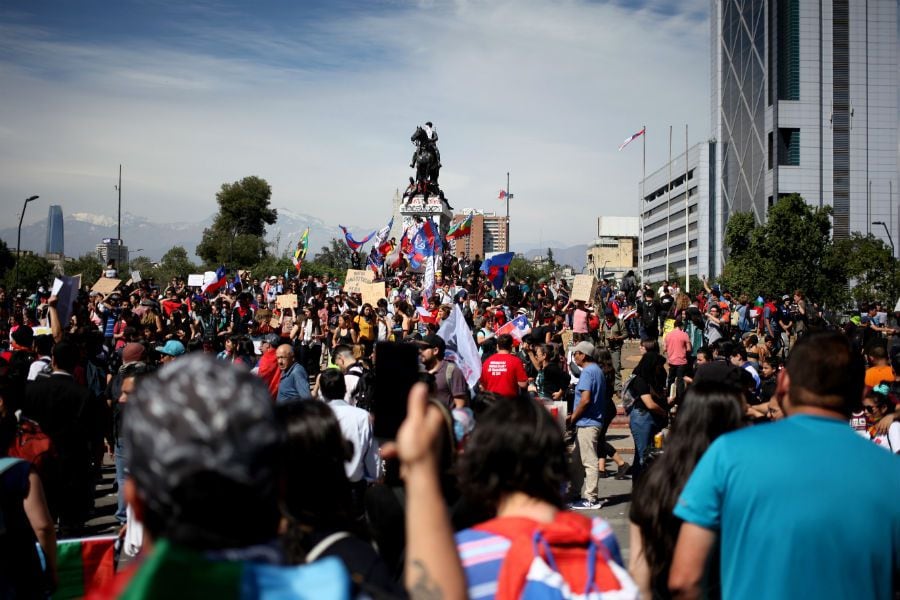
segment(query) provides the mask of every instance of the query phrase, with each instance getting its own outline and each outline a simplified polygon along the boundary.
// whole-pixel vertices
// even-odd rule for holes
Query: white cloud
[[[618,143],[646,123],[648,130],[648,172],[666,160],[668,124],[675,124],[675,149],[683,147],[683,122],[691,123],[692,143],[709,137],[708,26],[698,2],[630,10],[612,4],[536,1],[428,3],[382,13],[340,14],[293,31],[276,23],[254,32],[243,22],[230,29],[191,26],[179,47],[143,40],[127,46],[65,41],[44,30],[0,25],[0,137],[0,197],[9,214],[25,196],[38,192],[47,203],[62,203],[65,212],[114,212],[117,164],[125,164],[124,202],[128,211],[158,221],[199,220],[215,210],[214,194],[222,183],[256,173],[273,185],[273,204],[316,215],[326,221],[374,227],[386,218],[394,189],[405,185],[411,148],[408,138],[416,124],[432,119],[441,134],[444,188],[453,205],[504,209],[495,197],[511,171],[513,236],[584,242],[593,236],[596,215],[634,214],[641,158],[639,143],[617,154]]]

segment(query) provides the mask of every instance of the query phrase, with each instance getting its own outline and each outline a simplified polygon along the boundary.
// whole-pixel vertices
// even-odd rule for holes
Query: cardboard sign
[[[346,274],[345,281],[343,285],[343,290],[348,293],[362,293],[362,284],[373,282],[375,274],[370,269],[362,270],[348,269]]]
[[[574,345],[574,332],[568,329],[561,332],[562,344],[563,349],[567,349]]]
[[[579,300],[592,303],[597,282],[593,275],[585,274],[579,274],[574,277],[570,299],[575,300]]]
[[[290,308],[294,309],[298,307],[298,299],[296,294],[286,294],[282,295],[278,295],[276,298],[276,307],[280,309]]]
[[[142,277],[140,271],[132,271],[131,276],[131,281],[136,284],[136,283],[140,283],[142,281]]]
[[[378,301],[386,297],[385,290],[385,282],[373,282],[371,283],[362,284],[361,289],[362,300],[363,304],[369,303],[373,307],[377,306]]]
[[[95,291],[105,296],[110,294],[117,289],[117,287],[121,284],[122,280],[120,279],[101,277],[94,285],[91,289],[91,291]]]
[[[190,287],[202,287],[204,284],[204,274],[189,274],[188,276],[187,285]]]

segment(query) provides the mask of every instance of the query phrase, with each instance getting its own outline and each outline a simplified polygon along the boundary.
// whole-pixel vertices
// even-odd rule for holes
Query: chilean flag
[[[493,257],[484,260],[482,264],[481,270],[487,274],[487,278],[491,281],[496,291],[501,289],[505,277],[514,255],[511,251],[506,253],[498,254]]]
[[[413,238],[412,243],[412,247],[409,259],[410,264],[414,269],[418,269],[424,262],[426,258],[433,256],[434,252],[434,235],[430,225],[430,221],[426,221]]]
[[[645,134],[645,127],[639,131],[635,133],[631,136],[625,139],[621,145],[619,146],[618,151],[622,150],[629,144],[640,136]]]
[[[205,294],[218,292],[217,291],[221,288],[226,285],[227,281],[225,275],[225,270],[224,266],[220,266],[215,273],[215,279],[209,282],[205,283],[201,290],[201,292]]]
[[[524,336],[531,332],[531,328],[525,315],[520,315],[498,328],[495,335],[509,334],[516,340],[521,341]]]

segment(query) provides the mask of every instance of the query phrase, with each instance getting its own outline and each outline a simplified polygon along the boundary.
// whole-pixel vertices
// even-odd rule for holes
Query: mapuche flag
[[[473,216],[471,212],[465,219],[452,225],[446,236],[447,241],[460,238],[470,234],[472,226]]]
[[[54,598],[84,598],[89,591],[108,586],[115,576],[114,546],[117,536],[102,536],[88,538],[60,540],[57,544],[57,564],[58,586],[53,595]]]
[[[297,244],[293,259],[293,263],[297,271],[300,272],[303,260],[304,260],[308,250],[309,240],[309,227],[307,227]]]

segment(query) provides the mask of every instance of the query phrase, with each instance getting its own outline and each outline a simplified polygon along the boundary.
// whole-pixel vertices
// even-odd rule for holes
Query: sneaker
[[[580,499],[573,502],[568,505],[568,508],[572,510],[595,510],[600,509],[603,505],[603,501],[600,500],[592,502],[589,500],[584,499]]]
[[[615,476],[615,480],[623,480],[630,476],[632,472],[632,466],[626,463],[619,467],[616,475]]]

